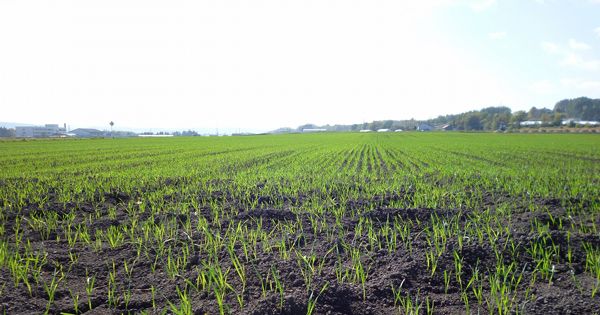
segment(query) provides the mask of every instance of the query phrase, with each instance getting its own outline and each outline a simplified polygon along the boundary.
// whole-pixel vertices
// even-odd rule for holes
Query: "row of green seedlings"
[[[263,295],[266,299],[267,291],[273,290],[279,293],[280,299],[279,309],[282,309],[285,286],[281,280],[276,265],[272,265],[266,275],[260,275],[255,263],[257,251],[262,249],[256,245],[256,233],[249,233],[240,222],[237,226],[230,226],[224,238],[205,225],[200,228],[204,231],[204,242],[199,245],[200,249],[208,253],[211,259],[202,262],[203,268],[196,268],[197,275],[195,279],[184,278],[183,264],[170,264],[169,261],[175,261],[169,249],[167,257],[158,256],[162,261],[166,260],[167,273],[174,278],[182,278],[185,283],[198,292],[214,292],[221,314],[230,313],[230,307],[224,302],[227,292],[233,292],[239,304],[239,308],[243,311],[245,291],[247,280],[247,264],[250,264],[261,284]],[[187,314],[191,307],[190,297],[186,293],[187,289],[177,290],[180,302],[178,306],[169,301],[172,311],[178,314]],[[230,255],[231,266],[224,271],[223,263],[218,259],[218,252],[224,247]],[[242,288],[238,292],[228,281],[229,271],[233,268],[239,278]],[[316,304],[317,299],[327,286],[327,283],[321,290],[315,298],[314,289],[309,298],[307,314],[311,314]],[[235,248],[238,243],[242,245],[243,251],[242,258],[237,254]],[[308,277],[312,277],[307,273],[311,271],[309,260],[306,260],[307,266],[304,273]],[[304,257],[297,252],[298,257]],[[248,234],[248,241],[244,236]],[[287,256],[281,256],[284,260]],[[282,246],[280,244],[272,247]]]
[[[428,234],[427,239],[431,248],[431,239],[435,240],[434,241],[435,247],[437,251],[437,257],[439,257],[440,249],[439,242],[444,243],[446,233],[444,231],[449,223],[444,222],[441,227],[440,224],[435,222],[432,217],[432,225],[433,233],[428,230],[423,230]],[[119,232],[119,228],[113,227],[108,229],[106,233],[109,236],[104,236],[112,247],[116,247],[123,242],[124,237]],[[289,258],[289,249],[286,248],[286,242],[282,242],[282,244],[270,247],[271,248],[279,248],[280,253],[283,259]],[[487,226],[487,232],[490,237],[491,244],[495,244],[498,234],[495,230],[489,227],[489,220]],[[547,260],[540,260],[543,264],[540,270],[544,273],[550,272],[550,276],[552,273],[552,269],[548,269],[548,265]],[[163,239],[166,234],[162,229],[155,230],[156,235],[153,237],[156,239]],[[432,251],[430,257],[428,254],[428,264],[431,260],[432,272],[432,276],[435,271],[435,261],[434,256]],[[370,240],[376,239],[377,234],[373,232],[370,227],[369,230]],[[18,226],[20,221],[18,221],[16,227],[16,239],[19,240]],[[378,234],[382,234],[383,236],[387,236],[386,231],[390,231],[389,227]],[[135,224],[132,224],[131,232],[133,236]],[[477,232],[481,239],[484,232]],[[361,257],[360,252],[352,257]],[[173,265],[167,261],[167,265],[170,266]],[[378,242],[380,249],[381,247],[381,242]],[[354,270],[359,270],[362,268],[359,267]],[[101,237],[97,237],[97,240],[102,239]],[[164,242],[160,242],[157,244],[164,244]],[[532,251],[537,248],[533,246]],[[188,226],[188,231],[192,228]],[[373,244],[371,244],[371,248],[374,248]],[[360,259],[355,259],[355,261],[360,261]],[[263,244],[268,244],[268,242],[264,242]],[[546,255],[541,255],[548,257],[547,253]],[[172,232],[175,229],[171,229]],[[482,231],[486,231],[483,228]],[[495,238],[491,237],[495,235]],[[81,237],[84,239],[87,237]],[[167,256],[171,258],[171,255]],[[353,278],[357,280],[357,277]],[[340,279],[344,277],[339,277]],[[535,256],[535,254],[531,256]],[[77,237],[73,238],[76,239]]]
[[[427,242],[426,247],[430,249],[426,254],[427,264],[433,278],[436,271],[438,261],[444,252],[448,239],[454,235],[458,236],[459,246],[462,250],[462,240],[472,238],[466,234],[477,236],[482,243],[486,233],[495,254],[498,264],[495,275],[496,283],[500,277],[499,271],[504,279],[501,283],[505,283],[510,270],[516,268],[520,251],[521,245],[515,244],[510,235],[510,230],[501,226],[494,227],[489,224],[491,220],[485,221],[485,226],[480,220],[472,220],[464,225],[467,232],[472,222],[480,222],[474,224],[476,228],[469,233],[461,234],[457,221],[443,222],[434,220],[433,215],[430,227],[423,229],[420,233],[426,233],[425,238]],[[556,271],[553,262],[554,257],[560,257],[560,250],[553,242],[551,246],[547,246],[547,238],[541,238],[541,242],[532,242],[530,248],[525,248],[534,262],[534,271],[530,288],[535,282],[538,271],[545,280],[552,282],[552,277]],[[496,308],[490,306],[488,301],[488,308],[493,313],[495,308],[499,313],[506,313],[512,309],[516,295],[512,295],[512,300],[506,293],[516,289],[523,276],[525,266],[518,277],[512,276],[511,284],[518,280],[511,290],[490,284],[492,300],[496,300]],[[461,260],[455,251],[456,275],[461,288],[462,296],[468,310],[468,301],[467,290],[470,285],[480,280],[478,271],[473,273],[473,277],[464,289],[460,278],[461,270]],[[590,270],[594,276],[599,277],[597,274],[598,270],[597,251],[593,246],[584,244],[587,253],[586,270]],[[482,299],[482,285],[473,287],[474,293],[481,305]],[[508,250],[514,260],[508,267],[504,262],[503,255]],[[444,276],[447,291],[450,279],[449,272],[445,269]],[[506,235],[506,240],[503,245],[497,242],[504,231]],[[535,228],[542,233],[548,232],[541,225]],[[568,251],[569,264],[571,264],[571,249],[569,244]],[[525,295],[525,300],[530,299],[529,287]],[[598,286],[597,283],[592,290],[592,296],[596,293]],[[496,292],[500,292],[500,297],[496,296]],[[522,309],[516,312],[523,312],[525,308]],[[575,282],[580,285],[574,277]]]
[[[447,191],[435,189],[420,189],[419,198],[426,198],[424,199],[415,201],[414,206],[421,205],[436,206],[425,199],[437,194],[442,194],[447,193]],[[93,192],[98,191],[96,186],[101,183],[93,183],[85,184],[84,181],[75,181],[74,186],[72,190],[73,192],[78,191],[84,192],[89,195],[89,199],[91,199]],[[26,189],[15,189],[15,191],[22,191],[26,192],[28,191],[32,191],[32,193],[29,197],[30,200],[33,195],[42,197],[48,195],[43,191],[36,192],[41,189],[41,185],[36,186],[33,184],[28,184],[32,187],[25,187]],[[431,160],[436,160],[447,159],[448,157],[441,153],[437,155],[434,153],[432,153],[433,158],[428,159]],[[474,208],[477,205],[471,205],[467,204],[474,198],[466,198],[465,202],[458,200],[456,204],[464,204],[468,207]],[[415,185],[418,186],[423,187],[423,179],[417,177]],[[523,189],[515,189],[509,186],[510,190],[504,190],[518,193],[519,191],[523,191]],[[502,179],[503,182],[507,183],[509,182],[514,183],[520,183],[520,181],[515,180],[513,178],[509,181]],[[483,191],[490,191],[490,189],[470,189],[474,192]],[[453,196],[446,196],[452,199],[457,198],[465,198],[464,195],[457,196],[451,195]],[[446,199],[444,198],[431,197],[433,201],[434,200],[438,200],[442,201]],[[310,160],[317,157],[317,155],[315,155],[303,160]],[[79,200],[79,198],[68,198],[63,201],[72,200]],[[582,185],[575,185],[578,183],[574,182],[572,183],[574,184],[569,186],[578,187]],[[418,151],[414,151],[409,155],[418,155]],[[335,172],[332,171],[328,170],[327,177]],[[16,198],[19,200],[28,200],[25,196],[21,198]],[[469,178],[469,182],[471,183],[474,181],[470,175]],[[487,179],[484,175],[482,181],[487,181]],[[463,188],[465,187],[461,185],[457,185],[457,187]],[[381,189],[384,185],[377,186]],[[453,191],[456,189],[451,189],[448,191]],[[129,191],[128,188],[125,188],[126,191]],[[527,198],[523,198],[523,200],[528,200]],[[477,197],[476,200],[478,200],[481,198]],[[43,203],[43,199],[39,201]],[[307,188],[302,190],[307,191]],[[535,192],[530,195],[535,195]],[[294,172],[297,171],[295,167]],[[470,186],[476,186],[475,184]],[[267,190],[267,193],[271,192]],[[62,180],[67,180],[66,178]],[[430,186],[426,188],[431,188]],[[541,195],[540,193],[536,195]],[[301,163],[304,165],[305,163]],[[304,169],[307,167],[303,167]],[[372,154],[368,155],[371,156]],[[429,163],[434,164],[435,163]],[[515,184],[513,185],[519,185]]]
[[[481,200],[482,197],[481,192],[489,191],[485,189],[473,189],[469,198],[463,193],[448,193],[448,190],[441,189],[434,187],[424,186],[421,179],[416,177],[414,185],[417,193],[411,199],[414,207],[424,205],[436,208],[437,204],[430,204],[429,199],[442,201],[449,198],[457,200],[454,205],[460,206],[464,205],[468,208],[475,208],[479,204],[470,204],[471,200]],[[151,201],[149,206],[154,210],[160,211],[166,204],[162,197],[163,194],[173,192],[171,187],[166,190],[155,191],[146,194],[145,198]],[[346,187],[347,193],[342,195],[341,202],[357,197],[362,196],[356,191],[351,191],[348,187],[342,185],[340,188]],[[531,202],[534,202],[532,195],[527,194],[523,194],[523,198],[519,202],[527,203],[527,207],[537,207]],[[222,204],[210,198],[202,201],[210,203],[213,209],[223,208]],[[327,202],[327,197],[323,196],[317,196],[318,202],[310,202],[306,207],[311,207],[317,204],[324,204],[323,200]],[[370,190],[385,192],[387,190],[385,186],[377,185]],[[264,191],[268,195],[278,192],[271,189],[269,185]],[[90,192],[94,191],[93,187],[87,187],[83,191]],[[114,209],[109,209],[109,215],[114,214]],[[409,201],[405,200],[399,202],[405,205]],[[507,207],[510,212],[510,206],[506,205],[502,205],[502,207]],[[350,216],[355,216],[357,213],[350,212]],[[279,206],[282,206],[282,200],[279,200]],[[325,196],[329,190],[324,189]],[[255,197],[252,203],[258,202]],[[339,209],[346,209],[342,205]],[[146,206],[143,202],[140,207]],[[474,197],[473,193],[480,195]],[[248,191],[244,192],[248,197]],[[375,202],[372,206],[378,206]],[[254,203],[252,207],[257,206]],[[448,189],[451,191],[455,189]],[[502,209],[500,211],[507,211]]]
[[[72,223],[75,219],[76,214],[72,211],[64,217],[62,227],[66,230],[65,234],[70,246],[73,246],[79,237],[89,244],[91,238],[87,230],[86,221],[90,222],[93,220],[91,215],[76,227],[73,227]],[[51,234],[56,232],[59,226],[59,220],[58,215],[54,212],[48,212],[42,217],[33,214],[28,221],[32,228],[40,231],[43,240],[47,240]],[[123,244],[124,240],[117,227],[111,227],[105,232],[99,229],[96,230],[96,239],[95,248],[100,249],[98,245],[103,237],[108,243],[112,249]],[[341,223],[341,216],[334,212],[336,221],[336,225],[331,229],[327,226],[327,222],[324,218],[320,223],[320,225],[315,222],[320,216],[309,216],[315,234],[324,230],[330,232],[328,236],[333,237],[337,227],[344,229]],[[386,228],[383,233],[384,239],[391,251],[395,251],[398,241],[398,234],[405,240],[406,231],[399,231],[389,228],[389,219]],[[536,218],[532,225],[536,227],[541,235],[549,230],[549,223],[545,225],[540,224]],[[21,237],[19,227],[24,217],[16,218],[15,231],[15,236],[17,240]],[[130,232],[134,231],[137,220],[134,216],[131,222]],[[499,229],[507,229],[509,226],[502,226],[499,220],[495,216]],[[551,215],[552,222],[557,222],[562,228],[562,221],[560,218],[555,220]],[[483,237],[483,231],[477,230],[480,243]],[[185,220],[187,232],[191,229],[189,220]],[[487,230],[490,231],[489,215],[487,223],[485,222]],[[377,236],[369,235],[369,240],[376,240]],[[56,234],[56,239],[58,243],[60,240],[60,235]],[[358,229],[362,229],[362,217]],[[584,226],[583,221],[579,226]],[[132,215],[138,214],[132,211]],[[381,250],[381,242],[378,245]]]
[[[113,284],[112,289],[109,289],[109,301],[114,301],[114,294],[115,290],[114,283],[114,274],[115,274],[114,267],[114,262],[113,264],[113,271],[109,273],[112,275],[111,279],[113,279]],[[167,271],[171,270],[174,266],[171,262],[172,261],[173,261],[171,252],[169,247],[169,252],[167,260]],[[238,274],[243,274],[239,271],[243,268],[238,259],[233,256],[232,255],[232,260],[236,266],[236,270],[238,270]],[[308,257],[312,257],[311,259],[307,259],[305,256],[301,256],[297,254],[298,258],[302,257],[302,259],[306,265],[310,266],[310,261],[315,261],[315,256],[313,255]],[[310,276],[314,267],[310,268],[305,269],[308,272],[303,272],[304,275]],[[461,273],[460,270],[460,263],[458,263],[457,266],[457,275],[459,278]],[[479,301],[481,296],[481,292],[480,290],[478,295],[476,290],[475,295],[479,297]],[[128,298],[128,294],[126,292],[124,297],[127,302]],[[548,268],[541,268],[542,272],[543,276],[544,275],[544,271]],[[474,275],[474,279],[478,280],[477,279],[477,273],[478,275],[477,271]],[[532,250],[535,250],[539,247],[535,246],[532,246]],[[126,271],[128,270],[126,262],[124,262]],[[177,263],[177,266],[181,265],[185,265],[185,261],[181,264]],[[233,253],[232,247],[229,247],[230,251],[230,253]],[[474,281],[472,279],[467,286],[468,289],[469,285]],[[116,302],[110,302],[111,304],[116,305]],[[591,246],[587,247],[591,250],[593,250]],[[502,266],[498,268],[498,270],[502,270]],[[354,254],[352,258],[360,256],[358,255],[354,256]],[[361,277],[357,274],[356,278],[354,279]],[[338,276],[338,280],[339,279],[343,278],[340,276]],[[359,268],[355,268],[356,270],[360,270],[360,266]],[[466,299],[465,301],[466,305],[468,302]],[[534,258],[537,254],[533,254]],[[348,274],[346,271],[346,276],[347,278]],[[310,280],[306,282],[310,284]],[[235,264],[236,260],[239,263]],[[509,268],[510,269],[512,268],[512,264]],[[187,255],[182,256],[186,258]],[[301,266],[301,263],[299,259],[299,263]],[[322,269],[322,264],[321,262],[321,268],[319,269]],[[596,268],[596,272],[598,270],[597,266]],[[506,301],[505,303],[501,305],[506,305]],[[457,259],[458,262],[461,259]],[[130,271],[128,274],[131,275]],[[460,280],[461,285],[462,287],[462,283]],[[238,229],[239,231],[239,227],[238,225]],[[339,256],[339,252],[338,250],[338,254]],[[109,286],[110,288],[110,284],[109,282]],[[339,269],[338,271],[335,272],[339,272]],[[478,287],[481,288],[481,286]],[[360,260],[355,260],[358,261]],[[446,277],[446,272],[445,275]],[[223,295],[218,295],[221,296]]]

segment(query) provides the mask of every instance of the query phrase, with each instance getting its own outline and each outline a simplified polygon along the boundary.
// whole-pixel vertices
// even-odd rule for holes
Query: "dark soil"
[[[570,221],[591,225],[591,218],[569,216],[562,200],[542,199],[536,201],[542,212],[529,212],[524,209],[502,217],[502,226],[493,229],[507,228],[495,242],[502,245],[500,253],[495,253],[487,236],[482,240],[465,240],[461,249],[457,236],[449,240],[432,278],[425,254],[430,251],[424,231],[434,218],[450,222],[457,219],[463,229],[468,217],[478,214],[473,210],[443,209],[396,209],[387,207],[385,202],[394,196],[382,197],[378,200],[353,200],[333,207],[361,208],[374,203],[382,206],[338,222],[332,214],[321,215],[329,227],[338,226],[333,234],[312,226],[314,214],[290,212],[287,207],[275,210],[274,201],[284,199],[286,204],[301,203],[304,196],[258,196],[257,208],[216,219],[209,205],[197,204],[198,213],[175,213],[168,207],[178,200],[177,194],[163,196],[167,202],[162,213],[152,214],[147,210],[132,217],[123,204],[133,198],[116,190],[104,196],[103,204],[98,208],[91,204],[59,203],[53,195],[42,210],[33,204],[28,205],[18,214],[5,207],[4,233],[11,249],[17,237],[14,231],[16,217],[26,217],[21,223],[22,241],[29,240],[32,248],[47,254],[47,263],[41,268],[43,282],[30,277],[31,293],[22,282],[16,287],[8,268],[0,268],[0,285],[5,284],[0,297],[0,310],[8,314],[43,314],[49,299],[43,283],[51,283],[55,271],[62,266],[62,273],[49,314],[76,313],[73,295],[80,295],[76,306],[81,314],[121,314],[145,312],[151,314],[173,313],[167,299],[179,307],[178,290],[186,290],[184,278],[195,280],[199,270],[205,270],[203,263],[212,259],[207,253],[198,250],[205,240],[204,232],[197,230],[198,216],[209,219],[214,229],[224,236],[230,227],[244,226],[255,228],[260,221],[267,234],[279,224],[302,223],[304,234],[284,235],[285,245],[306,255],[312,250],[319,262],[324,261],[321,273],[314,276],[309,287],[301,271],[296,254],[292,251],[289,258],[282,258],[277,248],[270,252],[256,251],[256,260],[249,262],[242,258],[247,275],[243,311],[231,290],[224,299],[232,314],[307,314],[310,299],[318,297],[314,314],[354,314],[359,315],[400,314],[391,288],[402,288],[402,297],[410,294],[412,302],[429,300],[434,306],[433,314],[467,314],[455,273],[454,251],[465,261],[461,276],[468,281],[476,270],[483,274],[483,301],[480,305],[472,289],[467,290],[470,312],[474,314],[489,314],[490,282],[499,254],[508,266],[515,261],[514,274],[522,277],[513,300],[512,314],[592,314],[600,311],[600,295],[590,296],[596,281],[586,269],[586,254],[581,242],[600,246],[600,239],[592,233],[581,233],[571,230]],[[178,229],[176,235],[163,242],[178,256],[187,244],[195,250],[180,277],[170,278],[164,267],[166,257],[157,256],[155,248],[143,248],[139,259],[136,245],[127,243],[112,250],[104,241],[101,252],[79,242],[70,248],[62,225],[42,242],[42,235],[26,222],[32,216],[54,215],[62,222],[72,213],[76,213],[75,223],[87,226],[94,241],[94,230],[123,226],[131,227],[135,218],[138,225],[149,220]],[[421,224],[412,228],[410,235],[412,250],[408,250],[405,243],[400,240],[395,251],[386,246],[372,246],[365,231],[359,236],[355,230],[358,224],[368,219],[378,231],[389,222],[408,219]],[[526,249],[530,243],[543,239],[549,247],[553,243],[562,249],[555,259],[552,279],[544,279],[538,274],[536,282],[531,286],[536,264]],[[361,262],[369,274],[364,286],[347,278],[341,282],[336,279],[337,265],[351,266],[350,248],[362,248]],[[215,294],[187,287],[192,306],[191,313],[199,315],[221,313]],[[239,291],[243,286],[233,267],[229,253],[224,249],[217,255],[223,271],[229,268],[228,283]],[[264,294],[260,280],[273,269],[277,270],[285,289],[282,297],[277,290],[268,288]],[[111,307],[108,300],[109,274],[114,261],[119,302]],[[538,221],[550,229],[544,233],[531,233],[532,223]],[[94,289],[90,296],[86,293],[86,283],[92,275],[96,276]],[[246,257],[239,242],[234,249],[239,257]],[[445,285],[444,270],[452,273],[449,287]],[[131,279],[126,275],[124,261],[133,270]],[[228,199],[226,194],[213,192],[214,199]],[[89,222],[84,219],[100,211],[100,217]],[[510,241],[517,245],[518,258],[510,248]],[[566,250],[570,243],[572,258],[569,264]],[[127,291],[132,292],[128,305],[123,295]],[[72,264],[70,255],[79,257],[77,264]],[[193,229],[186,232],[185,227],[189,220]],[[152,272],[153,262],[158,262],[157,272]],[[420,314],[425,314],[427,307],[423,302]],[[492,209],[497,198],[489,198]],[[319,297],[319,291],[327,284],[325,291]],[[165,184],[175,185],[180,183],[171,181]],[[579,282],[574,281],[571,270]],[[595,226],[600,224],[596,216]]]

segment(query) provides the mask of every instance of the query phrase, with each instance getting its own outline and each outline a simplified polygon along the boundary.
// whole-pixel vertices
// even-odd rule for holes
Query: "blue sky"
[[[325,124],[347,124],[386,119],[420,119],[502,105],[518,110],[528,110],[531,106],[552,108],[558,100],[583,96],[600,99],[600,0],[448,0],[358,1],[346,0],[292,1],[270,0],[242,1],[28,1],[0,0],[0,120],[27,123],[66,123],[72,127],[107,126],[113,120],[116,128],[234,128],[268,130],[286,126],[293,127],[306,123]]]

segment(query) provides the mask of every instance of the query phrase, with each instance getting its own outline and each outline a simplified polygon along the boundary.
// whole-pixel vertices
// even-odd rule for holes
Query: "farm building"
[[[395,130],[395,132],[403,132],[403,130],[402,129],[399,129]]]
[[[101,131],[96,129],[82,128],[77,128],[79,129],[71,130],[70,133],[74,134],[78,137],[99,137],[104,136],[104,132]]]
[[[423,124],[425,123],[418,125],[418,130],[421,131],[433,131],[434,129],[431,125],[427,124]]]
[[[371,130],[365,129],[364,130],[360,130],[359,132],[364,133],[369,132],[373,132]]]
[[[377,132],[390,132],[390,129],[378,129]]]
[[[441,130],[444,131],[452,131],[456,130],[456,129],[449,125],[445,125],[441,127]]]
[[[542,121],[523,121],[519,124],[523,126],[528,126],[539,125],[543,123]]]
[[[562,122],[563,125],[566,125],[572,122],[576,124],[585,125],[600,125],[600,122],[594,121],[585,121],[578,119],[567,119]]]
[[[307,128],[308,129],[303,129],[303,132],[309,133],[310,132],[325,132],[326,130],[327,129],[323,129]]]
[[[44,126],[16,126],[15,136],[18,138],[23,137],[44,137],[57,136],[66,132],[66,128],[60,128],[58,124],[47,124]]]

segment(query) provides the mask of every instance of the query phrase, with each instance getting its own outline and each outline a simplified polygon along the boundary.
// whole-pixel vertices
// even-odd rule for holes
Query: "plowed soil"
[[[455,252],[463,258],[462,279],[470,279],[475,271],[484,274],[481,304],[470,287],[467,291],[470,314],[498,314],[490,307],[497,302],[491,299],[489,277],[500,255],[507,265],[516,262],[514,274],[522,277],[515,296],[510,297],[512,314],[593,314],[600,311],[600,295],[590,296],[597,281],[586,270],[586,255],[582,242],[600,246],[600,239],[592,233],[582,234],[570,230],[570,221],[600,225],[599,218],[569,218],[562,200],[542,199],[536,201],[543,212],[531,212],[524,208],[502,217],[503,225],[494,230],[506,229],[497,241],[504,251],[496,253],[489,242],[465,239],[461,247],[457,238],[449,239],[446,249],[439,259],[437,270],[432,277],[425,254],[431,250],[423,232],[432,216],[446,221],[459,220],[463,226],[466,218],[477,214],[477,209],[397,209],[387,207],[384,199],[376,201],[380,206],[373,210],[365,209],[360,216],[344,218],[336,223],[334,215],[326,216],[328,226],[342,226],[333,235],[312,226],[311,214],[293,212],[271,206],[269,196],[261,196],[257,208],[240,212],[229,218],[216,218],[208,205],[198,205],[199,213],[172,213],[167,206],[160,214],[141,213],[135,218],[139,223],[150,219],[168,225],[177,224],[177,237],[165,240],[165,245],[172,245],[175,255],[180,255],[184,243],[197,249],[205,240],[202,231],[185,232],[183,227],[188,220],[194,228],[199,217],[208,218],[214,228],[224,235],[229,227],[238,225],[252,227],[262,221],[262,230],[269,231],[279,223],[301,222],[305,234],[285,235],[286,245],[303,253],[313,252],[322,264],[322,271],[313,277],[309,286],[299,266],[296,253],[284,258],[277,250],[271,252],[257,251],[253,263],[242,259],[247,275],[242,310],[232,290],[226,294],[224,302],[233,314],[307,314],[310,301],[316,300],[315,314],[344,314],[367,315],[404,314],[391,288],[398,288],[414,302],[423,305],[419,314],[426,314],[427,300],[433,307],[433,314],[467,314],[460,287],[455,275]],[[144,248],[138,258],[138,247],[128,243],[112,249],[104,241],[102,250],[96,251],[92,246],[79,243],[70,248],[61,225],[46,241],[23,220],[20,227],[22,240],[28,240],[34,248],[47,253],[47,263],[42,268],[42,279],[30,278],[31,294],[22,282],[16,287],[8,268],[0,268],[0,284],[5,284],[0,297],[0,310],[7,314],[43,314],[50,299],[43,283],[50,284],[58,265],[64,269],[48,314],[137,314],[172,314],[170,300],[179,308],[178,290],[186,290],[185,279],[196,279],[198,272],[211,257],[196,249],[181,275],[172,279],[165,270],[166,257],[158,257],[152,248]],[[18,215],[5,205],[5,234],[13,245],[15,239],[15,222],[18,217],[29,218],[32,213],[56,213],[61,222],[73,208],[77,214],[74,223],[87,225],[89,231],[117,226],[131,226],[134,220],[126,210],[124,203],[133,198],[117,191],[105,196],[105,203],[99,209],[101,216],[89,223],[83,219],[98,211],[90,204],[58,203],[52,195],[43,210],[30,203]],[[354,228],[365,218],[370,218],[376,228],[395,220],[418,220],[422,224],[410,231],[410,250],[406,242],[398,241],[398,248],[393,251],[386,246],[371,246],[365,231],[359,236]],[[561,248],[560,255],[555,256],[551,279],[544,279],[540,276],[533,282],[536,264],[525,248],[532,242],[541,238]],[[366,281],[353,283],[349,276],[340,281],[336,275],[336,265],[352,266],[348,251],[347,245],[363,243],[365,250],[360,260],[368,273]],[[187,286],[192,315],[219,314],[220,310],[215,294]],[[240,289],[242,284],[233,267],[229,253],[222,249],[218,258],[224,271],[229,268],[228,281],[233,288]],[[274,288],[263,289],[259,275],[266,276],[276,268],[284,288],[283,296]],[[109,274],[115,263],[118,305],[108,305]],[[372,204],[372,200],[353,200],[344,205],[349,208],[360,208]],[[546,234],[530,233],[534,221],[550,227]],[[92,293],[88,296],[85,287],[92,275],[96,277]],[[238,257],[245,257],[242,246],[238,243],[235,250]],[[523,246],[517,247],[518,256],[511,250],[510,241]],[[447,286],[444,275],[445,270],[453,274]],[[569,243],[572,251],[571,263],[568,262],[567,249]],[[126,274],[124,261],[132,271],[131,278]],[[289,200],[299,202],[302,196],[289,196]],[[167,201],[177,200],[177,196],[164,196]],[[73,264],[71,256],[78,256],[78,262]],[[129,303],[123,295],[130,291]]]

